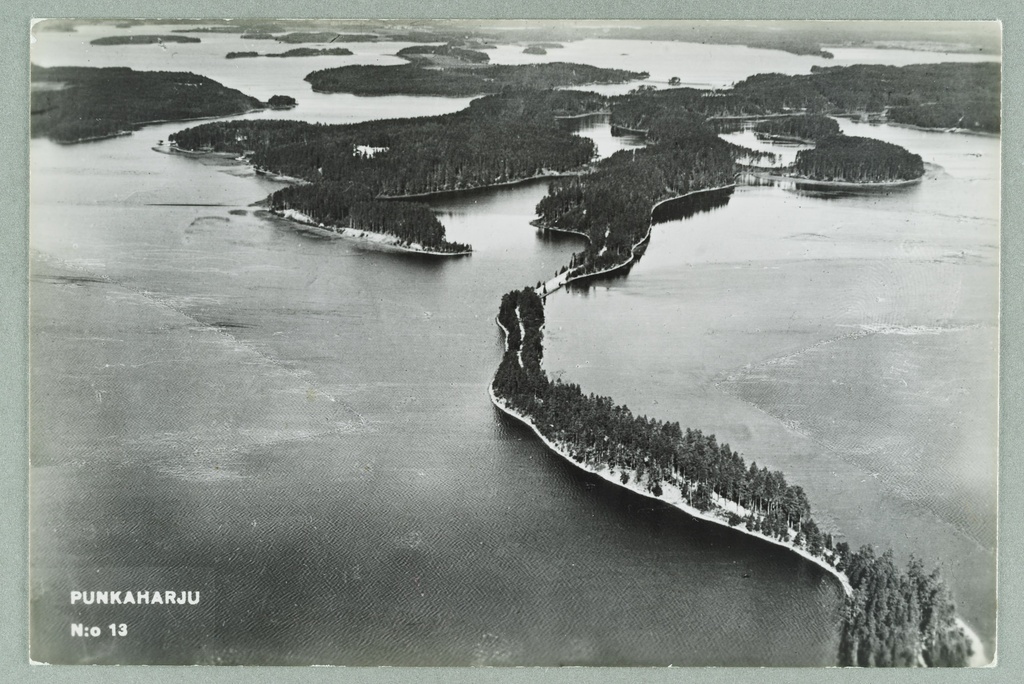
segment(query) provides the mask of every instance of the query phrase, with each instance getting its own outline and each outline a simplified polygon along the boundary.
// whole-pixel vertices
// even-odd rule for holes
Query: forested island
[[[320,31],[316,32],[295,32],[274,36],[275,41],[287,43],[293,43],[334,42],[342,38],[341,34],[328,31]],[[345,37],[345,40],[359,40],[360,38],[355,35],[350,37]],[[377,39],[374,36],[369,39]]]
[[[263,108],[264,104],[258,100],[203,76],[182,72],[142,72],[123,67],[98,68],[86,67],[59,67],[47,68],[31,65],[31,136],[47,137],[58,142],[67,143],[104,138],[132,131],[147,123],[168,120],[181,120],[239,114]],[[49,84],[49,88],[39,88],[36,84]]]
[[[798,151],[792,170],[793,177],[826,182],[867,183],[881,183],[916,180],[924,175],[924,165],[921,157],[897,145],[870,138],[836,135],[823,139],[812,149]]]
[[[348,48],[338,47],[336,48],[296,48],[278,53],[265,53],[261,54],[254,51],[237,51],[227,53],[226,58],[230,59],[260,57],[258,56],[283,58],[325,56],[349,56],[353,54]]]
[[[605,69],[587,65],[555,62],[529,65],[469,65],[463,68],[452,67],[442,70],[426,68],[417,63],[394,66],[354,65],[316,71],[305,76],[315,92],[344,92],[359,95],[420,95],[465,96],[493,93],[524,88],[547,89],[607,83],[620,83],[647,78],[648,74],[616,69]]]
[[[686,88],[636,93],[612,100],[612,124],[623,129],[645,131],[653,127],[660,116],[684,109],[712,118],[724,119],[805,113],[838,116],[871,116],[876,120],[932,128],[960,128],[979,132],[998,133],[1000,126],[1000,66],[997,62],[928,64],[900,67],[869,65],[823,68],[813,67],[810,75],[759,74],[746,79],[728,90],[706,91]]]
[[[769,119],[759,122],[755,125],[754,130],[758,138],[811,144],[823,139],[840,134],[840,127],[834,119],[820,114],[806,114]]]
[[[127,45],[144,45],[166,43],[200,43],[201,39],[189,36],[179,35],[126,35],[124,36],[114,36],[98,38],[90,41],[90,44],[100,46]]]
[[[459,47],[452,42],[442,46],[426,45],[411,46],[400,50],[396,53],[397,56],[415,62],[421,60],[434,64],[456,63],[469,64],[483,64],[489,62],[489,56],[485,53],[478,50]]]
[[[292,96],[279,95],[275,95],[270,97],[267,104],[273,109],[287,109],[295,107],[297,105],[297,101]]]

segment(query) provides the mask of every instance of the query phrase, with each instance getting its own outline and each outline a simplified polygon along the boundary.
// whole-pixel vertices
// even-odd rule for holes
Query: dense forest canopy
[[[464,96],[493,93],[524,88],[545,89],[607,83],[618,83],[647,78],[647,73],[613,69],[605,69],[587,65],[555,62],[545,64],[468,66],[464,68],[449,68],[442,70],[423,68],[417,63],[394,66],[354,65],[315,71],[305,77],[316,92],[344,92],[360,95],[388,95],[395,94],[420,95]]]
[[[573,255],[568,271],[575,275],[604,270],[631,258],[634,246],[648,233],[652,208],[659,201],[694,191],[731,185],[734,181],[736,157],[749,151],[725,142],[699,117],[680,115],[671,133],[665,131],[662,142],[641,149],[621,151],[598,163],[593,173],[560,180],[552,184],[549,194],[536,206],[541,226],[585,234],[589,240],[584,251]]]
[[[144,45],[164,43],[200,43],[201,39],[193,37],[181,35],[123,35],[98,38],[90,41],[90,44],[100,46],[127,45]]]
[[[256,167],[314,182],[354,180],[371,187],[376,196],[398,196],[473,188],[532,177],[545,172],[564,172],[588,163],[595,153],[592,140],[573,135],[554,121],[555,112],[573,112],[600,103],[600,97],[587,93],[565,92],[538,93],[526,92],[479,99],[464,111],[442,116],[341,125],[324,125],[293,121],[252,120],[208,123],[173,134],[170,139],[181,149],[226,151],[246,155]],[[380,150],[370,156],[359,151],[366,147]]]
[[[894,122],[932,127],[958,127],[987,132],[999,132],[1000,90],[1000,64],[991,62],[910,65],[903,67],[864,65],[812,69],[809,75],[758,74],[738,83],[731,89],[715,91],[680,89],[644,92],[615,99],[612,104],[612,123],[625,128],[647,130],[660,115],[683,108],[711,117],[747,116],[806,113],[830,115],[872,113]]]
[[[274,95],[269,98],[268,105],[272,108],[277,109],[290,108],[296,106],[297,102],[294,97],[283,95]]]
[[[84,67],[64,67],[44,68],[33,65],[30,70],[33,84],[61,84],[58,89],[41,89],[34,86],[31,93],[31,133],[33,137],[48,137],[61,143],[109,136],[132,130],[144,123],[159,120],[177,120],[238,114],[264,107],[260,101],[203,76],[180,72],[143,72],[121,67],[100,68]]]
[[[821,140],[812,150],[799,150],[793,168],[796,175],[813,180],[851,182],[881,182],[917,179],[924,175],[924,165],[921,157],[908,151],[900,146],[870,138],[837,135]]]
[[[834,119],[826,116],[814,114],[805,114],[796,116],[768,119],[757,123],[754,129],[758,136],[808,142],[812,142],[840,134],[840,127]]]
[[[292,57],[333,56],[349,56],[353,54],[351,50],[343,47],[327,48],[304,48],[295,48],[279,53],[265,53],[264,56],[269,57],[287,58]]]
[[[558,449],[581,464],[620,471],[622,483],[632,482],[659,497],[667,484],[676,487],[687,503],[701,511],[718,509],[730,525],[744,527],[805,550],[848,576],[853,592],[844,605],[839,664],[864,666],[965,665],[971,653],[970,644],[955,617],[955,606],[937,571],[925,575],[921,565],[913,561],[905,574],[894,569],[891,551],[876,560],[870,546],[852,554],[845,543],[838,544],[812,520],[810,503],[799,486],[789,485],[782,473],[746,464],[742,457],[711,435],[635,415],[609,398],[585,394],[579,386],[550,380],[542,369],[544,304],[537,290],[529,288],[504,295],[497,319],[506,332],[507,346],[491,387],[501,402],[529,420]],[[649,227],[654,203],[665,197],[731,183],[736,157],[752,152],[722,142],[708,119],[707,95],[682,88],[660,95],[642,90],[614,101],[620,113],[643,117],[649,144],[645,149],[620,152],[597,164],[593,174],[556,181],[537,207],[543,225],[586,234],[588,247],[573,257],[564,274],[570,280],[630,262]],[[821,138],[815,150],[801,152],[796,167],[807,173],[859,181],[918,176],[924,171],[921,158],[895,145],[839,135],[833,120],[818,116],[782,119],[765,128]]]
[[[459,47],[452,43],[440,46],[430,45],[420,45],[403,48],[396,53],[397,56],[412,61],[423,60],[434,62],[436,58],[447,58],[455,61],[471,64],[481,64],[489,62],[489,57],[486,53],[475,50]]]
[[[869,65],[812,69],[811,75],[787,76],[768,74],[753,76],[737,84],[730,94],[743,110],[773,112],[802,109],[827,114],[877,112],[894,122],[935,127],[958,127],[990,132],[999,132],[1000,92],[1000,64],[991,62],[976,63],[950,63],[913,65],[901,67]]]
[[[613,122],[647,132],[647,148],[620,152],[588,168],[594,146],[557,125],[554,117],[597,110],[610,101],[594,94],[550,90],[569,72],[578,79],[577,65],[553,64],[549,74],[522,67],[473,66],[440,71],[413,65],[394,67],[344,67],[309,74],[315,89],[346,90],[353,82],[365,89],[399,93],[394,78],[411,80],[425,93],[468,94],[483,86],[501,93],[476,100],[464,111],[444,116],[332,126],[290,121],[232,121],[201,125],[175,134],[171,140],[182,149],[211,149],[246,155],[255,166],[309,181],[274,193],[269,203],[278,212],[298,211],[315,222],[396,236],[402,244],[416,244],[443,251],[469,247],[445,242],[443,228],[425,205],[383,198],[496,184],[547,172],[589,169],[589,173],[557,180],[537,208],[543,226],[582,233],[589,242],[562,271],[572,279],[628,264],[649,231],[653,206],[661,200],[698,191],[732,186],[738,157],[757,154],[724,141],[716,134],[716,117],[783,115],[767,124],[765,130],[819,140],[815,150],[801,151],[794,168],[810,177],[856,180],[915,177],[923,170],[920,158],[896,146],[833,134],[839,128],[824,114],[850,111],[863,103],[878,104],[890,115],[897,107],[931,107],[928,93],[946,103],[988,97],[988,86],[940,99],[941,82],[964,64],[884,72],[906,90],[880,92],[870,72],[833,68],[802,77],[771,75],[750,78],[729,91],[641,91],[611,99]],[[507,348],[491,387],[502,402],[528,419],[580,464],[613,467],[657,497],[667,485],[678,489],[689,504],[701,511],[728,508],[730,523],[793,545],[848,576],[854,592],[844,607],[839,662],[863,665],[964,664],[971,650],[955,618],[955,607],[937,572],[927,574],[913,562],[904,574],[894,568],[889,553],[877,558],[869,547],[853,553],[815,523],[805,492],[778,472],[749,463],[713,435],[631,413],[608,398],[585,394],[579,386],[549,379],[543,369],[543,301],[535,289],[527,288],[504,296],[497,319],[507,331]],[[853,80],[861,85],[843,90],[836,83]],[[914,89],[916,79],[930,84]]]
[[[492,383],[492,391],[504,406],[523,416],[567,457],[592,468],[609,468],[619,473],[622,484],[631,483],[660,498],[668,485],[677,489],[686,503],[702,512],[714,511],[730,524],[777,539],[822,560],[847,578],[853,593],[846,597],[840,624],[839,665],[869,667],[966,665],[972,653],[970,643],[956,617],[955,604],[937,569],[927,574],[920,561],[912,559],[904,573],[895,567],[891,550],[878,557],[870,546],[852,554],[846,542],[835,543],[832,534],[822,530],[813,519],[810,502],[800,485],[790,485],[782,473],[749,463],[726,444],[719,444],[715,436],[643,416],[635,416],[626,406],[617,406],[610,398],[584,393],[578,385],[549,380],[542,367],[544,314],[543,299],[530,287],[503,295],[497,320],[506,332],[506,349]]]
[[[445,228],[437,219],[427,204],[403,201],[399,202],[375,200],[367,186],[356,183],[323,182],[314,184],[289,186],[271,194],[270,201],[271,209],[286,216],[289,210],[299,212],[313,222],[331,229],[348,229],[392,236],[396,238],[398,246],[424,249],[432,252],[461,254],[471,252],[471,247],[465,244],[447,241]]]
[[[221,151],[246,156],[256,168],[303,179],[310,183],[276,192],[271,202],[276,210],[293,209],[324,225],[353,227],[362,219],[366,230],[391,234],[442,252],[443,227],[439,236],[426,230],[427,221],[381,206],[384,198],[479,187],[581,168],[594,157],[593,141],[574,135],[555,120],[556,115],[590,111],[603,105],[603,98],[592,93],[569,91],[523,91],[477,99],[464,111],[441,116],[340,125],[311,124],[298,121],[246,120],[207,123],[172,134],[170,141],[180,149]]]
[[[972,652],[970,643],[956,619],[954,601],[938,570],[926,573],[920,560],[912,558],[904,572],[896,567],[891,550],[877,557],[873,548],[866,546],[851,554],[843,543],[840,549],[841,560],[855,593],[846,601],[841,629],[839,664],[846,666],[875,667],[910,667],[922,665],[933,667],[965,666]]]

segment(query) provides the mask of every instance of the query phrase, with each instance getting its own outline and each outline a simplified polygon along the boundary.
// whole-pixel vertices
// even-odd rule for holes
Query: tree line
[[[718,444],[714,435],[705,435],[699,430],[681,429],[680,425],[633,414],[626,406],[616,406],[610,398],[583,393],[579,385],[550,380],[542,369],[544,312],[542,299],[531,287],[504,294],[497,319],[507,331],[507,348],[493,382],[494,392],[516,411],[528,417],[548,439],[564,447],[573,460],[593,467],[608,466],[622,471],[626,483],[629,470],[643,487],[659,497],[666,482],[679,487],[692,505],[702,511],[712,510],[721,499],[738,503],[747,513],[730,521],[786,541],[793,541],[829,561],[834,557],[823,552],[833,548],[832,536],[821,531],[810,515],[810,506],[802,487],[789,485],[781,472],[746,464],[743,458],[726,444]]]
[[[596,96],[585,93],[535,96],[528,92],[483,99],[462,112],[440,116],[344,125],[328,125],[291,121],[257,120],[207,123],[172,134],[171,141],[182,149],[223,151],[245,156],[258,168],[315,182],[358,179],[379,196],[398,196],[474,188],[532,177],[545,172],[562,172],[580,168],[594,156],[593,141],[576,136],[554,121],[554,112],[594,103]],[[370,156],[359,151],[368,148],[380,150]]]
[[[853,598],[846,601],[841,629],[839,652],[839,665],[867,667],[912,667],[922,665],[930,667],[964,666],[972,654],[970,643],[956,619],[954,601],[938,570],[928,573],[920,560],[912,558],[903,572],[895,564],[891,550],[878,557],[872,547],[866,545],[854,554],[843,548],[842,555],[845,571],[855,592]]]
[[[442,46],[430,45],[419,45],[402,48],[397,52],[396,56],[413,61],[423,59],[432,60],[433,57],[445,57],[473,64],[481,64],[489,62],[489,57],[486,53],[457,46],[452,42]]]
[[[550,441],[579,464],[618,469],[622,484],[633,483],[660,497],[666,483],[676,486],[690,505],[701,511],[724,509],[730,525],[743,527],[794,545],[830,564],[848,578],[854,593],[845,599],[841,621],[838,664],[863,667],[964,666],[972,654],[970,643],[956,618],[956,605],[937,568],[927,574],[921,561],[912,558],[904,572],[896,567],[891,549],[878,557],[870,545],[852,553],[847,542],[834,543],[833,535],[820,529],[813,518],[809,501],[801,486],[788,484],[783,474],[751,463],[710,434],[644,416],[636,416],[625,406],[616,406],[611,398],[584,393],[578,385],[549,379],[542,368],[544,311],[542,299],[534,289],[526,288],[503,295],[497,319],[506,331],[506,349],[492,383],[493,392],[509,407],[525,417]]]
[[[870,138],[837,135],[820,140],[814,149],[798,151],[793,169],[799,176],[816,180],[858,182],[878,182],[916,179],[924,175],[924,166],[922,158],[897,145]]]
[[[367,229],[390,234],[442,251],[466,251],[466,245],[448,247],[441,232],[417,210],[413,213],[423,220],[408,221],[409,213],[379,205],[396,205],[393,199],[411,195],[473,188],[577,169],[587,164],[595,154],[592,140],[574,135],[554,119],[556,115],[598,110],[604,101],[598,94],[569,91],[523,91],[481,98],[459,113],[431,117],[341,125],[312,124],[300,121],[246,120],[206,123],[170,135],[171,142],[180,149],[220,151],[245,156],[257,169],[300,178],[310,184],[279,190],[270,200],[276,209],[294,209],[325,225],[348,226],[360,216],[374,217]],[[360,211],[354,211],[355,203],[363,203]]]
[[[226,54],[226,59],[249,58],[262,56],[276,58],[308,57],[317,56],[349,56],[353,54],[351,50],[343,47],[329,48],[313,48],[303,47],[301,48],[295,48],[279,53],[265,53],[261,56],[259,52],[251,51],[233,51]]]
[[[839,663],[865,666],[934,665],[965,665],[972,651],[955,617],[955,605],[937,570],[925,576],[919,562],[902,575],[892,567],[890,551],[877,562],[871,546],[854,553],[817,525],[802,487],[788,484],[782,473],[746,463],[740,455],[711,435],[631,413],[608,398],[584,393],[578,385],[548,379],[542,367],[543,300],[535,290],[529,288],[504,295],[497,317],[507,333],[507,348],[493,380],[495,394],[579,463],[617,469],[624,484],[632,478],[655,496],[661,496],[666,483],[676,486],[690,505],[702,511],[725,508],[730,526],[742,526],[806,550],[847,575],[854,592],[844,603]],[[721,141],[703,113],[686,108],[701,97],[683,90],[677,107],[665,106],[656,111],[647,110],[647,149],[620,152],[597,164],[593,174],[556,181],[537,209],[543,225],[582,233],[590,239],[585,251],[574,254],[567,269],[574,277],[628,261],[634,245],[649,229],[653,204],[663,197],[731,183],[736,156],[751,152]],[[831,125],[807,119],[775,129],[825,135],[815,151],[801,163],[808,173],[826,173],[814,160],[832,158],[846,176],[860,179],[919,174],[921,159],[897,146],[826,134]],[[617,99],[617,106],[650,97],[648,91]],[[663,102],[676,96],[656,96]]]
[[[755,133],[760,136],[785,138],[811,142],[817,141],[840,134],[839,124],[832,118],[818,114],[805,114],[796,116],[768,119],[757,123],[754,128]]]
[[[751,76],[729,89],[706,91],[685,88],[636,93],[614,99],[612,103],[612,123],[628,129],[646,130],[660,114],[684,109],[708,116],[756,116],[803,113],[831,115],[873,113],[884,119],[898,123],[941,128],[959,127],[992,133],[1000,131],[1000,64],[993,62],[908,65],[903,67],[875,65],[858,65],[826,68],[812,67],[812,73],[807,75],[759,74]]]

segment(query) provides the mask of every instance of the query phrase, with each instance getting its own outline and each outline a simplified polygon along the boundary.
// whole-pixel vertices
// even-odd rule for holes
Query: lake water
[[[434,201],[451,239],[474,244],[470,258],[436,261],[310,236],[251,207],[279,185],[229,161],[158,154],[151,147],[183,125],[168,123],[121,138],[74,146],[32,141],[32,657],[55,662],[185,663],[831,665],[842,592],[823,570],[779,549],[635,497],[571,468],[494,410],[485,391],[503,349],[493,318],[502,293],[552,276],[581,244],[574,238],[545,238],[528,224],[548,184],[542,181]],[[776,187],[739,188],[725,208],[655,228],[647,254],[626,278],[548,298],[547,369],[645,413],[704,429],[806,488],[819,517],[855,545],[868,542],[942,562],[965,617],[991,645],[994,634],[995,320],[998,267],[998,141],[842,123],[846,130],[899,142],[942,168],[918,187],[881,196],[807,195]],[[283,50],[279,44],[212,35],[193,45],[95,47],[86,40],[118,30],[90,29],[82,34],[44,34],[33,49],[35,62],[186,69],[256,95],[293,94],[301,103],[286,116],[333,122],[456,111],[469,99],[313,96],[300,78],[323,59],[224,60],[230,49]],[[70,606],[69,590],[201,590],[199,606]],[[601,117],[578,123],[604,156],[639,141],[612,137]],[[70,637],[72,622],[127,624],[126,639]],[[391,64],[399,44],[356,44],[349,60]],[[775,63],[746,63],[747,48],[722,47],[737,73]],[[652,50],[647,70],[654,74],[665,53]],[[795,56],[763,51],[783,67]]]

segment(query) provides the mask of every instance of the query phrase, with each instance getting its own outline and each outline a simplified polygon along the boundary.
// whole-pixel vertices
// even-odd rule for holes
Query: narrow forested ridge
[[[144,72],[122,67],[99,68],[83,67],[64,67],[44,68],[33,65],[31,69],[33,88],[31,94],[31,133],[33,137],[47,137],[60,142],[73,142],[116,135],[133,130],[145,123],[160,120],[178,120],[239,114],[264,107],[260,101],[203,76],[182,72]],[[41,88],[36,84],[54,84],[54,88]]]
[[[651,93],[642,91],[616,100],[615,108],[645,119],[649,148],[619,153],[598,164],[593,174],[557,182],[537,207],[543,226],[582,233],[589,243],[552,282],[505,294],[496,319],[506,334],[506,349],[491,388],[496,404],[531,425],[553,449],[590,470],[618,473],[622,485],[634,484],[655,497],[667,497],[733,526],[774,539],[832,569],[847,589],[838,659],[841,665],[878,666],[965,666],[971,654],[970,643],[956,617],[955,605],[937,570],[926,575],[920,562],[914,560],[903,574],[893,566],[891,550],[877,559],[871,546],[854,553],[816,525],[802,487],[789,485],[782,473],[757,467],[711,435],[631,413],[625,406],[616,406],[610,398],[584,394],[580,386],[549,379],[542,369],[544,312],[542,294],[589,273],[607,271],[632,260],[650,225],[653,205],[662,198],[715,188],[732,181],[737,157],[751,152],[725,143],[711,130],[701,94],[684,90],[649,108]],[[834,135],[832,126],[815,117],[779,124],[771,129],[820,138],[818,147],[796,164],[808,174],[861,181],[883,177],[916,177],[923,171],[921,159],[897,146]]]
[[[491,387],[496,402],[531,424],[557,451],[591,470],[608,469],[619,474],[622,485],[632,483],[659,498],[670,488],[681,495],[684,503],[701,512],[710,512],[735,527],[772,538],[816,558],[849,583],[840,630],[839,665],[869,667],[920,666],[965,666],[972,652],[969,641],[956,618],[954,602],[937,569],[927,574],[920,561],[913,559],[904,573],[895,567],[891,550],[878,557],[868,545],[852,553],[845,541],[835,545],[832,534],[821,530],[812,517],[810,504],[802,488],[787,483],[783,473],[749,464],[726,444],[718,444],[715,436],[635,414],[606,397],[584,394],[578,385],[550,379],[542,369],[544,310],[542,297],[531,287],[503,295],[497,321],[506,333],[506,349]]]

